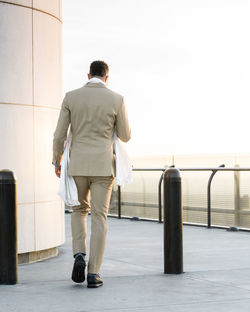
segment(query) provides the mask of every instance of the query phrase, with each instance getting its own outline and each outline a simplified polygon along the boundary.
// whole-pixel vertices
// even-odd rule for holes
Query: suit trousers
[[[72,207],[71,221],[72,243],[73,255],[80,252],[86,254],[87,219],[88,212],[91,212],[91,224],[90,249],[88,267],[88,273],[98,273],[102,263],[106,241],[106,236],[108,227],[107,222],[107,216],[109,208],[111,194],[114,177],[110,176],[73,176],[75,181],[78,193],[78,198],[80,205]]]

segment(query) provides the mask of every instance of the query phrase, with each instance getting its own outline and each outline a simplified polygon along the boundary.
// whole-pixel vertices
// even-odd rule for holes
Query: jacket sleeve
[[[123,142],[127,142],[130,140],[131,136],[131,131],[129,123],[128,118],[127,110],[124,102],[124,98],[122,98],[122,102],[116,117],[116,129],[117,135]]]
[[[64,145],[65,141],[67,138],[67,133],[71,118],[70,117],[70,111],[68,105],[67,98],[67,94],[66,94],[62,103],[60,113],[55,132],[54,131],[53,148],[53,157],[52,162],[55,164],[60,164],[61,162],[62,155],[64,150]]]

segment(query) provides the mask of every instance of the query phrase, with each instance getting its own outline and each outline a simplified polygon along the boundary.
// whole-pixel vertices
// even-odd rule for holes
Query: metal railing
[[[218,171],[229,171],[234,172],[245,171],[249,171],[250,173],[250,168],[246,167],[230,167],[226,168],[224,164],[217,167],[211,167],[205,168],[207,167],[197,168],[178,168],[179,170],[184,172],[187,171],[195,171],[193,172],[201,171],[205,172],[207,171],[211,171],[211,174],[208,181],[207,186],[207,227],[211,229],[211,186],[213,179],[215,175]],[[164,171],[171,167],[174,167],[175,166],[170,166],[170,167],[162,168],[133,168],[133,171],[154,172],[160,171],[162,173],[159,180],[158,185],[158,222],[162,224],[162,187],[163,175]],[[118,186],[118,218],[122,218],[122,209],[121,192],[121,188],[122,187]]]

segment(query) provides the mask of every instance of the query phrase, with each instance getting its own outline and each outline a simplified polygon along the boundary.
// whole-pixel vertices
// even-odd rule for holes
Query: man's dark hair
[[[95,76],[106,77],[104,76],[108,75],[109,69],[108,65],[103,61],[99,61],[99,60],[91,63],[90,68],[90,72],[91,76]]]

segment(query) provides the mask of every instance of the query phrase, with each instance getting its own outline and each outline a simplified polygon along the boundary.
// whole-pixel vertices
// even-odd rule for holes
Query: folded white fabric
[[[114,148],[116,156],[116,181],[115,183],[120,186],[122,186],[125,184],[132,182],[132,167],[131,162],[128,155],[122,142],[117,136],[116,132],[114,132]]]
[[[72,176],[68,176],[69,156],[70,142],[71,144],[70,128],[68,133],[66,145],[63,153],[61,167],[60,183],[58,196],[59,195],[60,196],[67,206],[76,206],[81,204],[78,200],[78,194],[76,185],[74,180]]]

